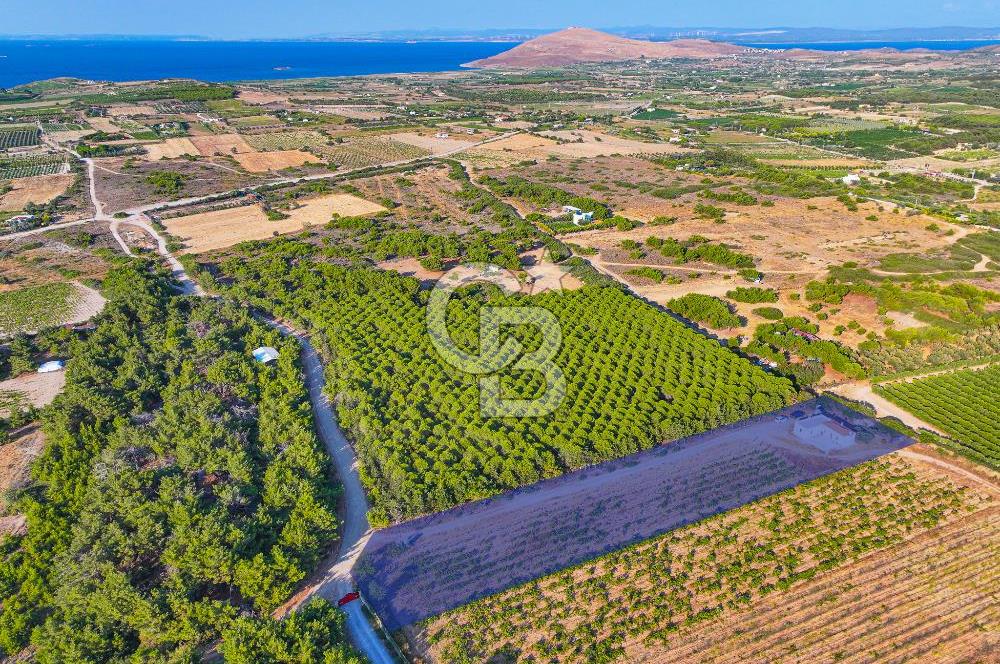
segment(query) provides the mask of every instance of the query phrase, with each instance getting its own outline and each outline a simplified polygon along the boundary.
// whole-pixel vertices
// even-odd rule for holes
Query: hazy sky
[[[0,24],[0,34],[193,34],[225,38],[288,37],[384,30],[436,28],[559,28],[575,25],[599,28],[644,25],[679,27],[767,27],[771,26],[865,28],[957,26],[1000,26],[1000,0],[503,0],[239,0],[0,0],[4,20]]]

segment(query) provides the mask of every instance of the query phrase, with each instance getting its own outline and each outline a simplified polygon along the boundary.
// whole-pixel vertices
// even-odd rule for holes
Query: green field
[[[0,293],[0,336],[11,335],[21,331],[36,330],[61,323],[73,312],[75,289],[70,283],[55,283]]]
[[[640,120],[659,120],[670,119],[678,117],[679,113],[673,110],[656,108],[652,110],[644,110],[636,113],[631,116],[633,119]]]
[[[879,386],[876,391],[923,420],[947,433],[955,439],[958,451],[996,470],[1000,470],[1000,403],[996,400],[1000,390],[1000,364],[981,369],[960,371],[907,382],[901,382]]]
[[[541,306],[555,314],[561,324],[562,342],[555,360],[567,377],[566,398],[553,414],[527,418],[485,418],[479,413],[477,376],[456,370],[436,353],[425,330],[425,297],[417,280],[370,269],[348,269],[305,258],[316,250],[295,241],[248,246],[246,254],[222,263],[224,272],[237,280],[231,294],[283,317],[307,321],[329,345],[331,389],[342,425],[354,442],[362,463],[362,478],[372,497],[374,523],[394,521],[492,495],[603,460],[620,457],[659,443],[781,407],[795,396],[790,381],[768,375],[735,354],[616,287],[585,287],[580,290],[527,297],[472,292],[453,300],[454,335],[474,350],[478,337],[478,310],[484,303]],[[501,373],[501,384],[514,395],[536,396],[541,388],[537,375]]]

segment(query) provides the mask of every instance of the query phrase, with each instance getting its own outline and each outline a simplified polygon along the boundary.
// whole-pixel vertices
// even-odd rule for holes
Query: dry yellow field
[[[574,158],[619,154],[664,154],[685,152],[686,149],[670,143],[648,143],[609,135],[587,130],[545,132],[543,137],[521,134],[508,138],[485,144],[474,149],[474,152],[490,153],[503,152],[515,153],[523,157],[542,158],[552,155]]]
[[[280,170],[285,168],[301,166],[310,162],[320,162],[319,158],[307,152],[299,150],[284,150],[284,151],[241,153],[235,155],[235,159],[249,172],[258,173]]]
[[[192,137],[190,141],[203,156],[224,155],[255,152],[255,150],[240,136],[236,134],[222,134],[224,135],[201,136]]]
[[[350,194],[333,194],[307,201],[299,208],[288,212],[288,218],[275,221],[269,220],[261,207],[255,205],[209,212],[166,220],[164,224],[168,232],[184,243],[183,253],[201,253],[231,246],[244,241],[265,239],[277,235],[299,231],[307,227],[325,224],[336,214],[344,216],[358,216],[378,213],[386,209],[379,205]]]
[[[156,111],[152,107],[144,105],[122,105],[110,107],[109,112],[112,116],[132,116],[155,115]]]
[[[107,133],[115,133],[121,131],[121,128],[108,118],[104,117],[88,117],[86,120],[88,124],[96,130],[103,131]]]
[[[183,155],[198,156],[201,152],[189,138],[182,137],[167,139],[161,143],[148,144],[144,146],[147,151],[146,158],[151,161],[157,161],[164,158],[170,159],[174,158],[178,158]]]
[[[20,178],[13,181],[13,190],[0,197],[0,211],[21,211],[27,203],[43,204],[47,203],[63,193],[72,184],[74,177],[71,173],[60,175],[50,175]]]
[[[240,100],[249,104],[262,105],[273,103],[286,101],[287,97],[282,95],[277,94],[261,90],[247,89],[241,89],[238,96]]]

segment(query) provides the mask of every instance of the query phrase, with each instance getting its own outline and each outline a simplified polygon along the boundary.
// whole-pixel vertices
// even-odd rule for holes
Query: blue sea
[[[510,42],[416,42],[220,41],[94,40],[34,40],[0,39],[0,88],[63,76],[97,80],[124,81],[170,78],[189,78],[212,82],[396,73],[450,71],[459,69],[461,64],[500,53],[516,45]],[[805,48],[824,50],[852,50],[887,47],[903,49],[920,48],[959,50],[1000,43],[996,41],[945,41],[743,44],[749,46],[774,49]]]
[[[212,82],[372,74],[447,71],[459,69],[461,64],[500,53],[517,44],[507,42],[322,42],[99,40],[61,40],[33,41],[0,39],[0,88],[64,76],[98,80],[125,81],[171,78],[189,78]]]

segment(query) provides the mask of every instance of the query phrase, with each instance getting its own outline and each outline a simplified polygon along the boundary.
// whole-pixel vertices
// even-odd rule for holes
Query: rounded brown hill
[[[654,42],[630,39],[584,28],[569,28],[530,40],[498,55],[468,63],[463,66],[486,68],[531,68],[561,66],[589,62],[606,62],[632,60],[643,58],[711,58],[737,54],[747,51],[743,46],[697,39],[685,39],[666,42]]]

